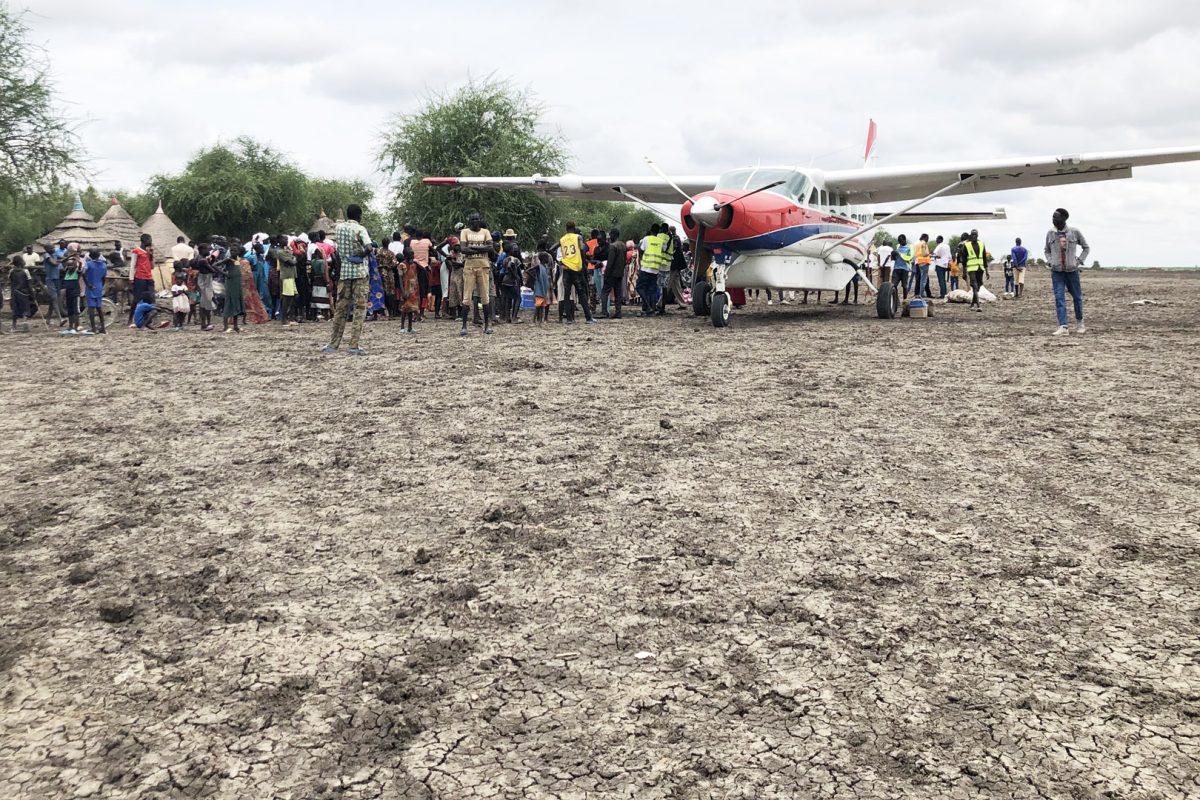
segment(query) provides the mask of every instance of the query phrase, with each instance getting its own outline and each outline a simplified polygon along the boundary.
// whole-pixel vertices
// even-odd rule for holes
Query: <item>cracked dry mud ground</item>
[[[940,307],[934,320],[879,322],[864,308],[757,308],[718,332],[681,317],[539,331],[529,324],[460,342],[448,325],[425,324],[414,343],[387,323],[367,327],[365,360],[317,355],[325,328],[255,329],[241,337],[116,332],[105,341],[12,336],[1,339],[0,546],[0,797],[224,798],[1197,797],[1200,792],[1200,599],[1196,596],[1200,488],[1200,394],[1195,366],[1200,274],[1087,274],[1091,333],[1055,339],[1046,275],[1034,274],[1028,297],[973,313]],[[1138,296],[1170,300],[1169,307],[1129,308]]]

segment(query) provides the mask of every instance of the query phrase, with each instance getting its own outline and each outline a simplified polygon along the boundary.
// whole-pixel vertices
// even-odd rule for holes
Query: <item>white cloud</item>
[[[685,6],[621,0],[585,7],[541,0],[497,4],[471,0],[449,5],[364,0],[345,10],[321,1],[207,2],[28,0],[35,39],[46,44],[61,96],[73,114],[91,120],[82,131],[104,185],[136,186],[155,172],[178,170],[200,146],[246,134],[268,141],[316,173],[379,180],[373,160],[376,138],[394,112],[414,108],[425,95],[494,73],[534,92],[548,104],[548,124],[568,137],[576,172],[638,173],[647,154],[672,173],[705,173],[761,161],[838,168],[856,165],[869,116],[881,123],[881,165],[1024,155],[1200,144],[1198,101],[1200,5],[1176,0],[1039,2],[1024,0],[987,4],[916,0],[888,6],[869,0],[816,4],[758,0],[694,0]],[[1018,235],[1039,242],[1051,208],[1065,204],[1092,241],[1097,258],[1107,264],[1194,264],[1197,258],[1188,239],[1200,205],[1189,187],[1200,179],[1200,164],[1138,170],[1136,180],[945,200],[940,208],[1008,206],[1010,221],[986,226],[990,241],[1002,243]]]

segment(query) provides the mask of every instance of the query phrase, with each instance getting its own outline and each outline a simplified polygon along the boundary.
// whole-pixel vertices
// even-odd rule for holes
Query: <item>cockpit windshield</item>
[[[721,176],[715,187],[718,190],[744,193],[753,191],[782,180],[784,183],[770,190],[783,195],[796,202],[802,202],[807,199],[809,184],[807,176],[794,169],[768,168],[748,168],[728,172]]]

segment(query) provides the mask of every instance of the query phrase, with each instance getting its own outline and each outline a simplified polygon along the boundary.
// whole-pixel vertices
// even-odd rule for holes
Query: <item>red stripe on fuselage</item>
[[[861,222],[800,205],[768,190],[736,201],[741,194],[712,190],[696,195],[714,199],[722,203],[732,201],[733,218],[728,228],[708,227],[705,231],[705,242],[715,244],[750,239],[784,229],[806,225],[844,225],[855,229],[861,227]],[[688,226],[686,220],[692,204],[689,200],[681,209],[681,220],[689,237],[695,240],[698,230],[697,226]]]

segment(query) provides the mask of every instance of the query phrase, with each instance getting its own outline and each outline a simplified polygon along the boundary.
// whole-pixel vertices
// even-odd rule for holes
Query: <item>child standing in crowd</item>
[[[538,249],[531,268],[532,285],[535,307],[535,323],[544,323],[548,321],[550,301],[551,266],[554,258],[549,254],[549,241],[542,240],[538,245]]]
[[[172,306],[174,318],[173,331],[182,331],[190,310],[190,305],[186,280],[186,272],[182,270],[177,270],[174,276],[173,283],[170,289],[172,297]]]
[[[400,266],[401,300],[401,320],[407,334],[413,334],[413,324],[415,316],[420,312],[421,304],[420,265],[416,262],[411,248],[405,247],[402,253],[403,260]]]
[[[81,332],[79,324],[80,279],[82,274],[83,262],[78,243],[71,243],[67,249],[67,253],[62,262],[61,284],[64,294],[64,300],[68,317],[68,328],[62,332],[66,335],[77,335]]]
[[[313,250],[310,260],[310,266],[312,278],[312,303],[317,321],[323,321],[330,310],[329,295],[326,278],[326,261],[323,249],[317,245]]]
[[[100,249],[92,248],[89,252],[84,267],[84,275],[85,293],[89,325],[89,329],[84,335],[106,334],[105,323],[102,305],[107,269],[107,261],[101,257]],[[97,329],[97,317],[99,325]]]
[[[1006,256],[1003,265],[1003,271],[1005,283],[1004,293],[1012,293],[1015,297],[1016,287],[1014,275],[1014,269],[1011,256]]]
[[[185,272],[185,283],[188,289],[189,310],[187,318],[185,322],[189,325],[194,323],[198,323],[198,317],[197,310],[200,297],[200,293],[197,279],[198,273],[195,267],[195,259],[188,262]]]

